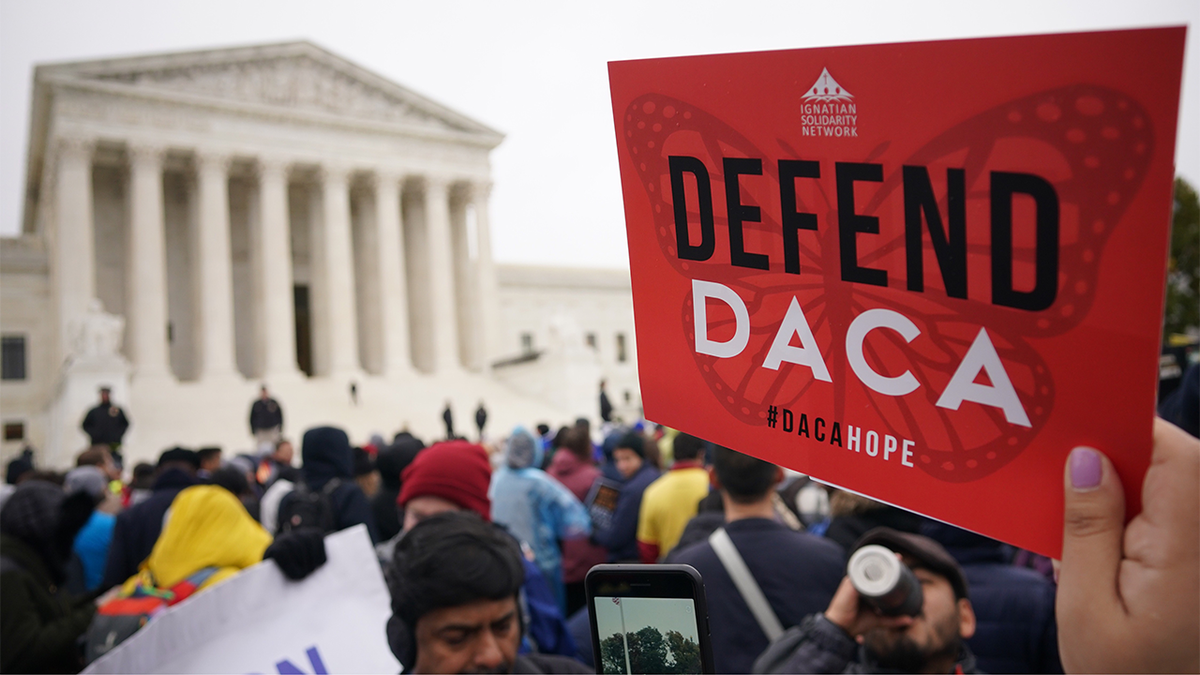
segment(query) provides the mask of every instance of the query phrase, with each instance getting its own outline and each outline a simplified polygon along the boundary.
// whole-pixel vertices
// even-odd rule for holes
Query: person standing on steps
[[[483,430],[487,421],[488,414],[483,401],[481,400],[475,414],[475,420],[478,430],[478,438],[481,443],[483,439]]]
[[[442,415],[446,430],[446,440],[453,440],[455,437],[453,423],[453,414],[451,408],[450,401],[447,399]]]
[[[283,422],[282,410],[278,402],[269,395],[267,387],[264,383],[260,389],[260,397],[252,405],[249,421],[252,435],[254,436],[258,447],[267,444],[275,445],[280,440]]]

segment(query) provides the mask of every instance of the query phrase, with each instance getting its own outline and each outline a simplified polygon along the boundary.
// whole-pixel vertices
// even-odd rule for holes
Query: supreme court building
[[[296,437],[314,423],[344,426],[359,443],[373,430],[389,436],[404,426],[429,439],[442,435],[440,411],[450,401],[460,433],[474,434],[474,408],[483,400],[490,411],[489,436],[505,435],[513,423],[563,423],[582,415],[596,419],[597,382],[606,377],[610,399],[633,418],[639,404],[628,275],[622,272],[499,266],[492,261],[489,225],[490,151],[502,141],[501,133],[313,45],[294,43],[38,66],[35,73],[21,237],[4,239],[0,257],[0,325],[5,349],[0,401],[5,457],[27,442],[38,448],[44,464],[63,467],[87,442],[77,427],[100,385],[109,385],[132,420],[126,456],[147,460],[169,445],[222,445],[228,455],[250,448],[246,415],[263,381],[285,408],[285,434]]]

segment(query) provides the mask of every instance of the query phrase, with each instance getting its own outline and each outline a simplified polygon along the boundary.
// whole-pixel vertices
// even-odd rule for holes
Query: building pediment
[[[282,109],[294,113],[315,113],[443,131],[501,137],[496,131],[306,41],[285,44],[49,65],[38,67],[38,80],[112,85],[138,93],[174,94]]]

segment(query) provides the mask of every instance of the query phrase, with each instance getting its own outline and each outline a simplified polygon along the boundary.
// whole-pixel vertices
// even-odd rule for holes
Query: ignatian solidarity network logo
[[[806,91],[801,108],[802,135],[821,137],[857,137],[857,109],[854,96],[838,83],[825,67],[814,84]]]

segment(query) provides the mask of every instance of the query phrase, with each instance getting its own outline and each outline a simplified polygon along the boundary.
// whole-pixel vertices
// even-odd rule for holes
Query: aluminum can
[[[847,572],[863,603],[877,610],[885,616],[917,616],[923,608],[923,591],[920,583],[911,569],[902,562],[892,550],[880,545],[867,545],[856,550],[849,560]]]

